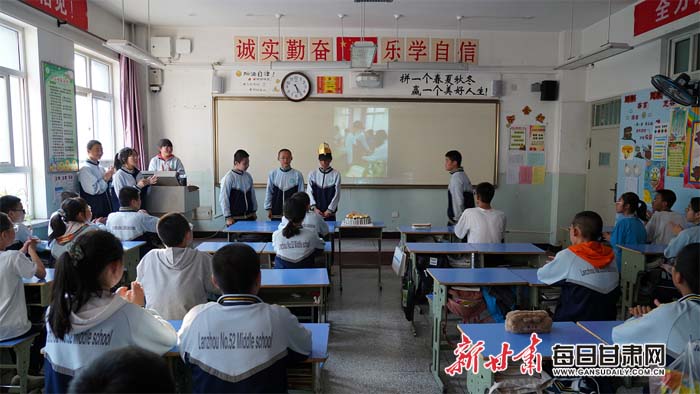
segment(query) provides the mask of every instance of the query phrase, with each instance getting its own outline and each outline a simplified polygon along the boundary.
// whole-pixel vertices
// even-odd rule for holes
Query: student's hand
[[[320,209],[314,207],[314,212],[321,216],[323,216],[323,212],[319,210]]]
[[[603,235],[603,239],[609,242],[610,242],[611,237],[611,233],[607,232],[604,232]]]
[[[267,210],[268,219],[272,219],[272,214],[271,210]]]
[[[139,282],[133,281],[131,284],[131,288],[130,290],[125,287],[120,287],[116,292],[119,296],[126,300],[126,301],[142,307],[145,306],[145,296],[143,288]]]
[[[142,189],[143,188],[149,185],[149,182],[147,178],[143,178],[137,182],[137,186]]]
[[[100,217],[95,219],[91,222],[95,223],[106,224],[107,218],[105,217]]]
[[[647,220],[650,220],[653,215],[653,211],[649,210],[647,212]]]
[[[142,214],[144,214],[148,215],[150,213],[146,212],[148,211],[144,209],[140,209],[138,212]]]
[[[232,218],[230,217],[225,219],[227,227],[228,226],[229,226],[235,223],[235,220]]]
[[[649,306],[645,306],[637,305],[639,306],[631,307],[629,310],[630,314],[635,317],[640,317],[650,312],[653,308]],[[660,301],[656,298],[654,301],[655,306],[657,307],[661,305]]]
[[[20,250],[21,254],[27,254],[31,251],[36,253],[36,246],[39,242],[39,239],[35,237],[31,237],[26,241],[25,242]]]
[[[333,214],[334,213],[329,210],[326,210],[323,214],[324,218],[327,218],[332,216]]]
[[[253,213],[252,216],[249,217],[253,220],[257,220],[257,213]]]
[[[675,235],[677,235],[684,230],[683,226],[682,225],[671,222],[668,225],[671,227],[672,231]]]
[[[158,179],[158,177],[154,175],[148,178],[146,178],[149,184],[151,185],[155,185],[157,183]]]

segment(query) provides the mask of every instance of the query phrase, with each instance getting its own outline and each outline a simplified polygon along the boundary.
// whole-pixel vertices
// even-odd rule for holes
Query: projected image
[[[356,178],[371,178],[388,177],[388,171],[389,109],[384,107],[336,107],[334,119],[334,165],[345,177]]]

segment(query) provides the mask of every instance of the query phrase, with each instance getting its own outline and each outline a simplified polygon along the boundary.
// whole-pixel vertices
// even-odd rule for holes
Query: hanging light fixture
[[[351,68],[367,68],[371,67],[378,48],[375,43],[369,41],[365,41],[365,3],[363,2],[361,6],[361,40],[353,43],[351,47]]]
[[[157,58],[140,48],[135,44],[125,39],[125,11],[124,0],[122,0],[122,39],[108,39],[102,45],[138,63],[152,67],[161,69],[165,68],[165,64],[163,63]],[[149,33],[150,31],[150,0],[148,0],[148,21]],[[148,38],[150,41],[150,33]]]

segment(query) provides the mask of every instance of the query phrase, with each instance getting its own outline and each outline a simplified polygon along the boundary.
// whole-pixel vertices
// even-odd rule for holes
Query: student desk
[[[637,286],[637,276],[639,272],[645,271],[645,262],[647,257],[654,257],[663,256],[666,245],[640,244],[636,245],[629,244],[625,245],[620,245],[622,262],[621,269],[621,281],[622,297],[620,317],[625,318],[628,310],[633,305],[636,300]]]
[[[471,245],[479,256],[480,266],[484,268],[484,255],[520,256],[534,256],[539,260],[541,257],[546,255],[546,251],[543,250],[530,243],[472,243]]]
[[[4,364],[0,365],[0,369],[16,369],[17,374],[20,378],[19,386],[0,383],[0,387],[13,389],[18,389],[21,394],[26,394],[28,386],[27,378],[28,374],[30,359],[30,349],[34,339],[40,334],[34,333],[17,338],[0,342],[0,350],[5,351],[12,351],[15,353],[16,361],[14,364]],[[9,354],[4,354],[3,358],[11,359]]]
[[[382,235],[384,227],[384,223],[380,221],[376,221],[369,225],[351,226],[342,225],[342,221],[335,222],[334,228],[337,232],[338,240],[338,254],[340,285],[340,289],[342,292],[342,239],[345,238],[372,240],[377,241],[377,259],[378,281],[379,290],[381,291],[382,287],[381,280],[381,249]]]
[[[263,250],[266,244],[265,242],[218,242],[210,241],[201,243],[195,248],[199,251],[208,253],[213,254],[225,246],[233,244],[245,244],[249,246],[255,250],[256,254],[260,254]]]
[[[624,321],[580,321],[576,323],[576,324],[587,332],[595,337],[600,341],[606,344],[613,344],[612,333],[613,328],[624,323]]]
[[[144,241],[122,241],[124,253],[122,261],[126,272],[126,280],[127,286],[132,281],[136,280],[137,275],[136,268],[140,260],[140,247],[147,243]]]
[[[303,364],[311,364],[312,368],[312,390],[316,393],[322,392],[321,387],[321,379],[320,370],[322,365],[328,358],[328,342],[329,338],[330,324],[326,323],[301,323],[305,328],[311,332],[312,346],[311,353],[308,359],[303,362]],[[172,361],[180,358],[179,347],[176,345],[163,356]],[[177,382],[183,388],[183,381],[187,383],[190,379],[189,375],[184,380],[182,374],[174,374]],[[175,330],[179,331],[182,325],[182,320],[168,320]],[[291,386],[297,380],[293,376],[288,377]],[[287,371],[295,374],[296,371]],[[290,370],[296,369],[291,366]],[[171,368],[174,366],[171,362]]]
[[[278,228],[281,222],[282,221],[277,220],[273,221],[238,221],[226,228],[224,232],[228,233],[228,240],[231,241],[238,239],[243,234],[254,234],[271,236]]]
[[[26,304],[30,306],[48,307],[50,305],[52,284],[56,270],[52,268],[46,268],[46,276],[44,279],[40,279],[35,276],[29,279],[23,279],[24,285]]]
[[[415,228],[412,226],[400,226],[397,228],[400,233],[401,238],[400,241],[400,247],[405,247],[406,243],[412,241],[412,237],[439,236],[448,236],[449,241],[452,241],[454,230],[454,226],[432,226],[428,228]]]
[[[539,304],[539,290],[543,287],[550,286],[545,283],[540,281],[537,276],[537,268],[512,268],[514,269],[509,269],[512,273],[519,277],[523,279],[528,283],[529,289],[529,297],[530,307],[537,307]]]
[[[273,260],[276,253],[273,244],[270,242],[266,243],[264,247],[260,253],[267,256],[268,260],[268,268],[273,268]],[[333,247],[332,242],[328,241],[324,243],[324,249],[323,253],[325,254],[326,269],[330,272],[331,266],[331,259]]]
[[[562,233],[563,236],[562,241],[562,248],[565,249],[571,246],[569,234],[569,227],[567,226],[563,226],[559,227],[559,229]],[[602,232],[605,233],[610,233],[614,230],[614,226],[603,226],[603,228]]]
[[[480,340],[484,340],[484,349],[480,356],[480,365],[478,374],[474,374],[470,371],[463,371],[463,376],[466,375],[467,389],[469,393],[487,393],[494,382],[495,375],[483,366],[489,355],[495,356],[501,353],[502,342],[508,342],[515,355],[530,344],[530,334],[518,334],[507,332],[504,323],[490,323],[488,324],[459,324],[458,329],[461,333],[468,336],[475,343]],[[596,338],[572,322],[554,322],[550,333],[537,333],[538,337],[543,341],[537,345],[537,351],[542,355],[543,359],[551,358],[553,353],[551,347],[556,344],[596,344],[601,343]]]
[[[326,308],[325,291],[330,285],[327,270],[323,268],[308,268],[304,269],[261,269],[261,287],[259,295],[266,302],[272,304],[278,304],[288,308],[303,307],[318,308],[317,322],[325,322],[327,312]]]
[[[431,305],[432,319],[432,356],[431,371],[440,388],[444,390],[444,385],[440,377],[440,357],[442,324],[446,317],[445,307],[447,302],[447,288],[454,286],[510,286],[527,285],[527,281],[514,274],[507,268],[489,268],[469,269],[451,268],[443,269],[430,267],[427,271],[434,281],[433,301]]]

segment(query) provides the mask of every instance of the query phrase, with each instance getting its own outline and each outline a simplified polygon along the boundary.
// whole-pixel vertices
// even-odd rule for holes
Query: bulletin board
[[[700,196],[700,109],[677,105],[654,89],[646,89],[622,96],[621,101],[620,132],[618,179],[618,195],[627,192],[636,192],[648,205],[653,200],[655,190],[670,189],[676,193],[678,202],[673,208],[681,212],[690,198]]]
[[[216,181],[220,180],[233,167],[233,154],[238,148],[249,152],[251,162],[249,170],[256,184],[265,184],[270,170],[278,167],[277,152],[284,147],[293,151],[292,167],[301,171],[305,178],[309,172],[318,167],[318,145],[326,141],[333,151],[333,167],[341,172],[343,186],[366,187],[444,187],[450,179],[444,168],[444,156],[447,151],[455,149],[462,153],[464,169],[474,184],[487,181],[495,184],[497,179],[499,102],[495,100],[468,100],[354,99],[308,99],[300,104],[277,98],[228,97],[215,97],[214,105]]]

